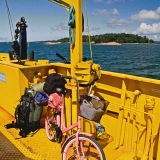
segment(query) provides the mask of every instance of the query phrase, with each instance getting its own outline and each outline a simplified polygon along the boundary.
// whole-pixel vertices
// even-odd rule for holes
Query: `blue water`
[[[104,70],[111,71],[133,75],[145,77],[157,79],[160,79],[160,44],[123,44],[120,46],[115,46],[97,45],[93,44],[92,47],[92,52],[94,63],[97,63],[101,65],[103,71]],[[58,62],[56,61],[62,62],[62,60],[56,56],[56,53],[59,53],[67,59],[67,61],[70,61],[69,56],[69,44],[68,44],[47,45],[43,42],[31,42],[30,44],[29,42],[28,53],[32,51],[36,52],[35,53],[35,59],[49,59],[51,63],[52,62]],[[0,43],[0,52],[7,52],[12,49],[11,48],[11,43]],[[83,49],[84,53],[84,57],[90,59],[90,49],[89,44],[84,44]]]

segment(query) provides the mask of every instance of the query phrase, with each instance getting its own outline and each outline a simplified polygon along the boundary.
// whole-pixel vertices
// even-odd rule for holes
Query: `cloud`
[[[158,7],[155,11],[151,10],[142,10],[137,14],[132,15],[130,18],[131,20],[138,21],[143,21],[156,20],[160,20],[160,7]]]
[[[159,39],[158,35],[153,35],[153,39],[155,40],[159,40]]]
[[[107,0],[106,2],[109,4],[116,2],[124,2],[126,0]]]
[[[119,14],[117,9],[115,8],[110,12],[114,15],[118,15]]]
[[[106,24],[109,28],[113,28],[120,27],[129,26],[132,22],[125,19],[120,19],[118,20],[114,18],[112,19],[108,19],[110,20],[106,22]]]
[[[58,25],[51,27],[51,30],[54,31],[66,31],[67,30],[68,32],[69,26],[66,24],[68,23],[59,23]]]
[[[158,15],[159,13],[160,15],[160,7],[158,7],[156,11]]]
[[[148,25],[145,23],[141,23],[141,25],[136,29],[137,30],[132,33],[134,34],[148,34],[146,35],[153,34],[160,34],[160,21],[159,23],[155,23],[151,25],[149,23]]]
[[[95,12],[92,13],[92,15],[97,15],[95,16],[99,15],[104,16],[109,16],[110,14],[114,15],[118,15],[119,14],[117,9],[115,7],[113,10],[109,11],[105,10],[107,9],[103,9],[99,10],[101,9],[96,9]]]

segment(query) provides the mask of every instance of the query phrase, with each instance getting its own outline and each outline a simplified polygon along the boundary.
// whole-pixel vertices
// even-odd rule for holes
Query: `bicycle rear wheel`
[[[55,141],[56,139],[56,132],[53,122],[52,124],[53,118],[53,108],[48,107],[47,110],[47,112],[45,120],[45,127],[47,138],[51,141]]]
[[[79,139],[78,148],[80,156],[80,160],[106,160],[105,155],[103,150],[96,140],[90,137],[83,135],[79,135]],[[62,159],[65,160],[77,160],[78,158],[78,156],[76,148],[76,137],[72,137],[68,139],[64,145],[62,152]]]

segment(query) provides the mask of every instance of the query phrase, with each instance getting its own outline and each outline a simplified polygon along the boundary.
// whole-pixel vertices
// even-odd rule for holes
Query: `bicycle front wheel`
[[[90,137],[83,135],[79,135],[79,142],[80,143],[76,144],[76,137],[72,137],[68,139],[64,145],[62,152],[62,159],[65,160],[78,160],[76,159],[85,160],[106,160],[105,155],[103,150],[96,140]],[[78,157],[76,146],[77,144],[78,146],[78,150],[80,157]]]

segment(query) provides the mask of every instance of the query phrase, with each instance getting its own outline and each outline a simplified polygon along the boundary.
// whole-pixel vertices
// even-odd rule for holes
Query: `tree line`
[[[133,34],[120,33],[116,34],[118,33],[105,33],[107,34],[97,35],[90,36],[90,41],[96,43],[105,43],[109,42],[126,43],[153,43],[155,42],[151,39],[149,39],[145,36],[141,36]],[[60,39],[56,41],[53,42],[56,42],[69,42],[69,38],[63,38],[61,39]],[[88,35],[83,35],[83,42],[89,42],[89,38]]]

